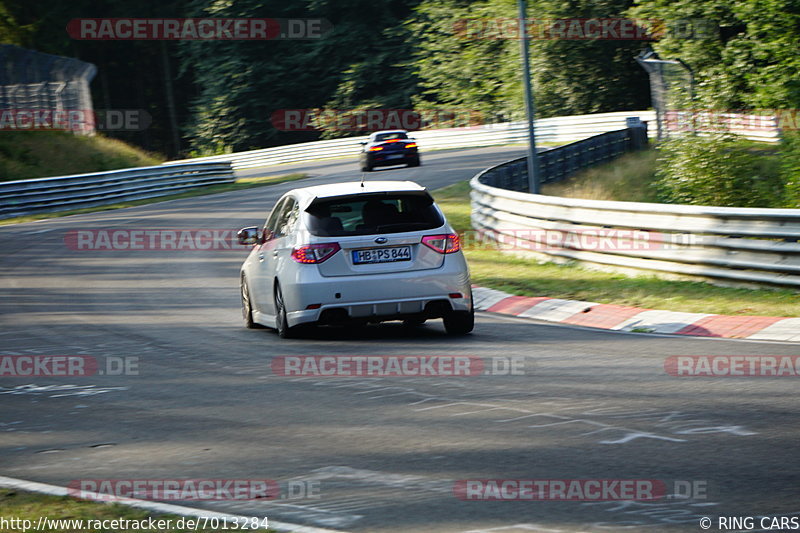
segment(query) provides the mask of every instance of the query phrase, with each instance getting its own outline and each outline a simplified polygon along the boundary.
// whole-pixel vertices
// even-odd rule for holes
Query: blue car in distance
[[[371,171],[378,166],[406,165],[410,167],[420,166],[420,158],[417,145],[414,139],[408,136],[408,132],[404,130],[386,130],[374,132],[370,135],[367,141],[362,141],[362,151],[360,155],[361,171]]]

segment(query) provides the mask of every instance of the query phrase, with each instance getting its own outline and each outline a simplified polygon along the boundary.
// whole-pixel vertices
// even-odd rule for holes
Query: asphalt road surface
[[[237,275],[247,250],[217,242],[209,249],[180,250],[80,249],[73,232],[98,230],[227,231],[261,223],[277,197],[292,187],[360,178],[355,161],[339,160],[246,171],[247,176],[304,170],[317,176],[301,182],[0,228],[1,356],[88,356],[99,365],[95,375],[0,377],[0,475],[62,485],[82,480],[276,480],[282,493],[274,499],[173,502],[210,509],[354,532],[488,532],[701,531],[700,518],[712,518],[711,531],[720,531],[718,517],[799,516],[798,424],[797,378],[676,378],[664,372],[665,359],[674,355],[798,355],[800,348],[790,344],[632,334],[556,325],[480,313],[472,336],[446,337],[439,320],[414,330],[392,323],[357,329],[321,329],[300,340],[281,340],[270,330],[247,330],[242,326]],[[467,356],[480,358],[492,372],[469,376],[367,378],[282,376],[272,368],[275,358],[308,355]],[[521,148],[491,148],[425,153],[420,168],[378,170],[367,179],[413,179],[433,189],[468,178],[487,166],[525,154]],[[588,480],[605,480],[610,492],[584,501],[565,500],[557,494],[542,501],[492,501],[491,480],[562,480],[564,486],[589,488]],[[650,484],[661,498],[636,501],[614,491],[625,479]],[[758,518],[753,526],[728,529],[764,531]],[[506,482],[504,497],[511,497],[515,482]],[[455,488],[469,486],[471,501]],[[507,373],[509,362],[520,366]]]

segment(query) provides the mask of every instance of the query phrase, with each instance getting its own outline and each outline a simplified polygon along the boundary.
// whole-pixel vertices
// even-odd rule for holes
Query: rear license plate
[[[387,159],[396,159],[403,158],[404,156],[404,154],[390,154],[392,155],[387,155]]]
[[[401,247],[379,248],[356,250],[352,251],[353,264],[377,263],[381,263],[403,261],[409,261],[411,258],[411,246],[399,246]]]

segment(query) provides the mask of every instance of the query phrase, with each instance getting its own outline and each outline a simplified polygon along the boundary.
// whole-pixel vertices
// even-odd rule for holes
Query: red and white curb
[[[196,508],[130,498],[115,500],[111,503],[137,508],[159,514],[169,514],[200,518],[211,518],[226,519],[230,522],[247,523],[243,521],[249,517],[212,511]],[[56,496],[66,496],[70,495],[68,488],[8,477],[0,476],[0,487]],[[346,533],[338,530],[325,529],[276,521],[268,518],[269,529],[280,532],[303,533]],[[99,504],[105,495],[95,494],[95,498]],[[91,496],[92,493],[85,493]]]
[[[713,337],[800,342],[800,318],[756,316],[735,316],[655,310],[618,305],[543,297],[531,297],[513,296],[502,291],[480,287],[473,287],[474,308],[479,311],[485,311],[558,323],[612,330]]]

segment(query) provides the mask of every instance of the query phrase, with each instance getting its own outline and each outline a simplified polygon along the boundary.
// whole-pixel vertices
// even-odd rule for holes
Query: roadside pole
[[[526,18],[527,9],[525,0],[518,0],[521,54],[522,58],[523,79],[525,92],[526,113],[528,125],[528,134],[529,138],[527,162],[528,162],[528,182],[529,192],[533,194],[539,194],[540,190],[540,171],[538,158],[536,154],[535,129],[534,124],[535,108],[530,76],[529,53],[529,48]]]

